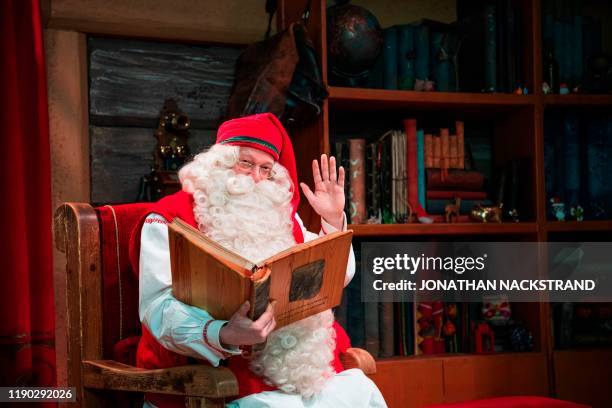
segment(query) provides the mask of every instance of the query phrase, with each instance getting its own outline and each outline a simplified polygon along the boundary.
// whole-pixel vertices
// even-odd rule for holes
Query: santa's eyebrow
[[[239,156],[239,160],[246,160],[252,162],[253,164],[257,164],[254,159],[249,153],[244,153],[244,155]],[[268,162],[270,161],[259,164],[257,165],[262,166],[264,166],[273,167],[275,162]]]
[[[251,160],[254,158],[248,153],[241,153],[239,156],[239,160]]]

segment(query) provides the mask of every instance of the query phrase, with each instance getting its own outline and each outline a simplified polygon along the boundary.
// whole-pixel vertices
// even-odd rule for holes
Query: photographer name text
[[[530,280],[471,280],[463,279],[441,280],[431,279],[418,282],[403,279],[397,282],[385,282],[382,280],[373,280],[373,289],[377,291],[447,291],[451,290],[456,291],[494,291],[498,290],[515,291],[571,291],[582,290],[591,291],[595,289],[597,283],[593,280],[564,280],[552,279]]]

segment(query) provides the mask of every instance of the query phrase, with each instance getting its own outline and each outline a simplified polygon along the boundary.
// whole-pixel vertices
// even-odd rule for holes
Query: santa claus
[[[222,245],[253,261],[262,260],[297,243],[315,239],[317,235],[306,230],[296,212],[299,200],[294,152],[286,131],[274,115],[266,113],[226,121],[218,130],[217,143],[207,151],[199,154],[178,172],[183,190],[156,203],[140,224],[140,241],[134,243],[132,250],[139,259],[139,310],[143,334],[138,348],[137,365],[147,368],[160,368],[187,364],[190,358],[204,360],[217,367],[223,359],[238,378],[240,393],[228,407],[385,407],[385,401],[373,382],[357,369],[343,371],[338,359],[338,349],[348,347],[348,340],[342,332],[338,335],[332,312],[329,310],[276,330],[272,303],[256,322],[248,318],[249,303],[245,303],[228,321],[216,319],[204,310],[182,303],[173,297],[169,255],[167,222],[179,217]],[[314,192],[304,183],[299,184],[311,206],[321,217],[321,235],[346,228],[343,167],[336,169],[335,159],[322,155],[320,163],[313,161]],[[184,406],[184,401],[174,396],[147,395],[145,406]],[[265,347],[246,360],[239,346],[265,343]],[[351,248],[345,282],[346,286],[354,275],[355,263]]]

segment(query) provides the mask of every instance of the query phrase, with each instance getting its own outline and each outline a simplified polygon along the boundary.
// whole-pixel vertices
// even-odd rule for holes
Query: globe
[[[373,14],[364,8],[350,4],[340,4],[328,8],[327,15],[327,41],[329,66],[332,73],[337,76],[348,78],[355,78],[367,76],[370,69],[374,64],[381,51],[383,43],[382,31],[378,21]]]

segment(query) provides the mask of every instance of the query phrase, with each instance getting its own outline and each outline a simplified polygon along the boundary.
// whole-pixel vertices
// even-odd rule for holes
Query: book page
[[[251,271],[255,268],[255,263],[228,249],[219,244],[179,218],[175,218],[169,226],[181,231],[189,236],[191,241],[207,250],[208,251],[218,256],[222,257],[239,266]]]
[[[313,247],[324,244],[324,243],[335,239],[340,236],[345,235],[350,233],[352,236],[352,230],[350,231],[338,231],[322,236],[310,241],[295,245],[284,250],[270,257],[263,261],[257,263],[256,266],[259,267],[273,263],[278,260],[286,257],[294,253],[300,252],[307,248]]]

